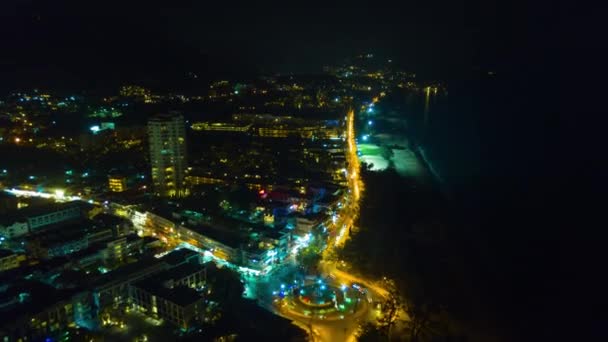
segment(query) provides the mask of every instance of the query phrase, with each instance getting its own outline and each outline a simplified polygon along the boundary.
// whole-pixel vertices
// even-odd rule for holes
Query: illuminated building
[[[187,165],[186,152],[185,129],[183,116],[176,114],[157,115],[148,122],[148,129],[150,149],[150,158],[152,170],[152,177],[155,193],[160,196],[166,196],[171,197],[178,196],[182,196],[186,194],[186,189],[184,185],[185,177],[185,172]]]
[[[186,263],[198,263],[199,259],[198,253],[183,249],[172,252],[159,259],[153,257],[140,259],[139,261],[122,266],[108,273],[104,274],[93,283],[93,295],[98,311],[109,306],[122,303],[129,300],[132,289],[130,285],[163,271],[168,270]],[[198,276],[189,278],[197,281],[202,277]]]
[[[281,138],[293,137],[312,138],[313,134],[313,129],[308,127],[299,128],[290,127],[282,125],[275,125],[277,126],[258,127],[256,130],[257,135],[262,137]]]
[[[77,219],[82,217],[82,202],[68,202],[66,203],[53,203],[45,206],[35,207],[29,207],[15,211],[11,214],[3,215],[0,224],[0,235],[4,236],[10,239],[16,237],[37,231],[45,228],[48,226],[70,220]]]
[[[239,124],[221,123],[198,122],[191,125],[191,128],[196,131],[206,131],[229,132],[247,132],[251,128],[251,124],[245,124],[237,125]]]
[[[0,324],[0,335],[4,341],[41,341],[50,340],[49,336],[61,333],[61,331],[74,324],[74,312],[73,299],[69,293],[57,291],[52,286],[37,282],[29,282],[27,283],[10,285],[3,298],[2,317]]]
[[[120,91],[120,95],[123,97],[128,97],[133,98],[138,101],[146,103],[151,103],[153,102],[150,91],[140,86],[130,85],[128,86],[123,86]]]
[[[194,175],[190,175],[186,177],[187,184],[192,185],[214,184],[222,184],[226,182],[223,179],[211,177]]]
[[[99,125],[94,125],[89,128],[90,131],[94,134],[107,130],[114,130],[115,128],[115,123],[111,122],[103,122]]]
[[[192,263],[185,263],[135,283],[130,286],[130,297],[132,301],[139,310],[155,318],[165,320],[182,329],[188,329],[195,322],[202,321],[205,307],[204,299],[194,288],[199,288],[204,284],[205,276],[205,267]]]
[[[0,272],[19,267],[21,262],[25,260],[25,256],[23,254],[19,254],[15,253],[10,250],[0,249]]]
[[[110,191],[115,192],[122,192],[126,190],[127,188],[127,184],[126,177],[121,175],[112,175],[108,177],[108,186]]]
[[[107,241],[113,237],[112,229],[101,226],[91,221],[83,221],[67,225],[63,225],[58,229],[50,229],[28,236],[26,243],[26,248],[30,254],[39,258],[48,259],[72,254],[85,249],[96,242]]]

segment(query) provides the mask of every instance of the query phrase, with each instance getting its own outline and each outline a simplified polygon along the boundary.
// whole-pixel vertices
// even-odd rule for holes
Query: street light
[[[61,189],[56,189],[55,192],[55,196],[59,199],[63,199],[65,195],[65,191]]]

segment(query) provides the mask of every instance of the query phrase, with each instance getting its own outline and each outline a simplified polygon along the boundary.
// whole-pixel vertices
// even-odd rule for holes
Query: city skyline
[[[0,338],[4,341],[89,342],[242,341],[344,342],[385,341],[416,342],[454,341],[483,342],[578,340],[607,340],[602,310],[605,282],[599,279],[605,239],[586,233],[585,226],[597,231],[602,221],[591,222],[603,201],[581,194],[584,189],[600,194],[604,182],[590,175],[602,165],[591,161],[603,124],[587,131],[571,125],[572,119],[585,114],[601,88],[564,80],[569,73],[597,75],[588,62],[557,66],[555,57],[565,50],[590,61],[601,56],[582,46],[589,42],[598,50],[598,18],[581,23],[543,20],[570,11],[563,3],[502,6],[494,2],[373,2],[323,3],[106,1],[102,2],[23,0],[0,3],[0,31],[4,36],[0,65]],[[563,89],[592,91],[567,115],[561,115]],[[588,31],[577,38],[571,26]]]

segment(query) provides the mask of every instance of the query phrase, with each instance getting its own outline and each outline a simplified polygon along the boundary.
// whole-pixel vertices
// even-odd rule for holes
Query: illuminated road
[[[360,163],[357,153],[355,125],[355,113],[353,109],[350,109],[347,114],[346,133],[347,150],[346,151],[346,160],[348,167],[346,173],[349,193],[345,198],[344,204],[339,213],[339,218],[333,228],[338,230],[335,235],[334,239],[329,241],[328,248],[324,253],[324,259],[331,248],[342,246],[348,237],[348,232],[353,226],[359,212],[359,202],[363,188],[363,184],[360,178]]]
[[[329,261],[328,257],[332,250],[343,245],[348,240],[349,230],[354,229],[354,224],[359,214],[359,202],[363,189],[363,184],[360,178],[360,164],[357,152],[355,129],[355,113],[352,109],[347,112],[346,133],[346,140],[347,150],[345,151],[348,168],[346,172],[348,188],[348,193],[344,196],[343,205],[336,214],[337,218],[330,228],[335,231],[334,237],[329,239],[328,244],[322,255],[324,260],[320,262],[320,270],[324,276],[339,284],[347,284],[358,283],[370,288],[367,297],[360,303],[365,306],[354,314],[348,315],[339,320],[321,320],[298,316],[281,310],[276,313],[294,320],[294,323],[309,332],[313,341],[324,341],[328,342],[339,341],[356,341],[356,334],[359,326],[362,322],[375,319],[375,313],[370,302],[387,295],[387,290],[372,284],[367,280],[348,275],[344,272],[336,269],[334,262]]]
[[[347,145],[346,158],[348,165],[347,175],[349,194],[353,194],[345,199],[345,204],[338,214],[339,219],[334,223],[334,229],[338,229],[335,238],[331,240],[323,254],[323,259],[319,265],[320,272],[325,276],[331,278],[336,282],[349,285],[355,283],[367,289],[367,298],[369,302],[366,314],[344,320],[341,327],[319,323],[313,324],[313,333],[316,329],[315,339],[322,341],[355,341],[358,326],[365,320],[375,322],[379,312],[374,309],[372,303],[385,301],[389,296],[389,291],[374,281],[342,271],[337,268],[337,262],[328,257],[331,250],[343,246],[348,239],[349,230],[357,231],[354,224],[359,214],[359,201],[364,188],[360,175],[360,162],[357,153],[354,110],[349,110],[347,116],[346,135]],[[401,320],[407,320],[407,314],[401,309],[398,316]],[[376,97],[374,103],[378,101]]]

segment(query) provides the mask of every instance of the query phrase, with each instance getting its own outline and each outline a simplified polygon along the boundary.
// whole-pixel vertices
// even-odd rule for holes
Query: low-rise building
[[[21,262],[25,260],[25,255],[13,252],[13,251],[5,249],[0,249],[0,272],[16,268],[20,266]]]
[[[13,211],[3,216],[0,222],[0,235],[4,236],[8,238],[13,238],[40,231],[54,225],[72,220],[76,220],[83,217],[83,213],[88,212],[88,206],[85,202],[77,201],[72,202],[60,203],[49,203],[45,205],[25,208]]]
[[[184,330],[188,329],[198,322],[203,321],[205,309],[205,305],[204,300],[200,293],[189,287],[182,285],[171,288],[164,285],[153,277],[138,282],[132,285],[132,291],[131,298],[133,302],[140,311],[158,319],[162,319]]]
[[[112,239],[113,235],[111,229],[98,225],[94,222],[88,221],[81,221],[59,227],[39,232],[28,237],[26,243],[27,250],[35,257],[45,259],[68,255],[85,249],[95,243]]]
[[[0,294],[0,335],[7,341],[43,341],[47,337],[57,333],[75,323],[72,299],[73,291],[57,291],[53,287],[37,282],[28,282],[12,285],[5,291]]]
[[[118,268],[103,275],[94,281],[92,294],[98,310],[100,310],[110,305],[123,303],[129,300],[130,292],[129,286],[138,281],[146,278],[152,275],[185,263],[200,263],[200,258],[198,253],[192,251],[181,249],[183,250],[173,251],[160,259],[152,257],[143,258],[136,262]]]

